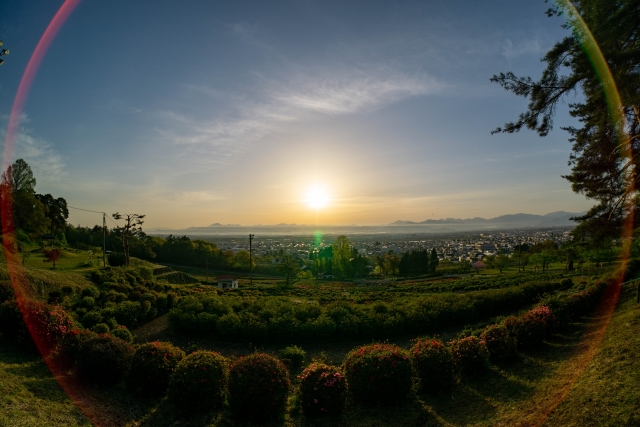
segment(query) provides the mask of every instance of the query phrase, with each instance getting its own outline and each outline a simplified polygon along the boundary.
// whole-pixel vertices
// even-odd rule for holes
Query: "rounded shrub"
[[[122,340],[107,334],[103,334],[86,340],[80,344],[76,359],[80,372],[90,380],[99,384],[108,385],[116,384],[123,378],[127,371],[132,357],[134,353],[134,348],[128,343]]]
[[[518,356],[516,352],[517,346],[516,341],[503,324],[495,324],[487,327],[482,333],[481,338],[485,343],[488,352],[489,358],[492,362],[497,363],[509,361],[514,359]]]
[[[228,377],[228,361],[219,353],[208,351],[197,351],[185,357],[179,362],[170,378],[168,388],[168,397],[181,412],[206,412],[218,408],[222,405],[226,393]]]
[[[96,332],[86,329],[80,329],[76,328],[67,332],[63,338],[61,344],[62,344],[62,348],[66,355],[74,361],[78,360],[77,359],[78,351],[81,343],[89,339],[97,336]]]
[[[287,399],[290,387],[289,373],[285,365],[278,359],[266,354],[255,353],[245,357],[241,357],[231,365],[229,375],[229,403],[230,409],[235,418],[256,422],[262,422],[282,416],[285,412]]]
[[[517,317],[512,316],[505,319],[504,324],[509,332],[516,340],[518,349],[523,350],[533,349],[539,347],[542,343],[545,337],[550,331],[552,327],[554,319],[548,306],[539,306]]]
[[[331,415],[340,413],[344,407],[347,382],[340,369],[340,368],[320,363],[313,363],[306,368],[302,372],[298,377],[300,379],[299,396],[301,405],[305,414],[314,416],[323,415]]]
[[[180,361],[185,357],[185,353],[179,348],[170,343],[158,341],[144,344],[137,349],[131,361],[131,365],[127,378],[127,387],[132,391],[147,396],[152,396],[156,397],[165,393],[167,389],[171,375]]]
[[[133,341],[133,336],[129,330],[125,327],[125,326],[121,325],[114,328],[116,329],[111,330],[110,334],[115,337],[130,343]]]
[[[409,351],[410,360],[414,376],[416,379],[420,390],[426,392],[437,392],[450,389],[453,383],[454,377],[454,365],[451,351],[443,343],[438,340],[433,339],[431,340],[417,340]]]
[[[81,295],[84,297],[90,297],[94,299],[96,299],[100,296],[100,292],[99,289],[93,286],[89,286],[83,289],[82,290]]]
[[[92,328],[93,332],[97,333],[98,334],[102,334],[109,333],[110,329],[108,325],[104,323],[100,323],[98,324],[97,324]]]
[[[451,342],[451,349],[454,365],[461,374],[467,376],[473,376],[486,370],[488,358],[488,352],[484,341],[475,336],[468,336]]]
[[[97,311],[90,311],[84,315],[81,320],[82,323],[85,328],[91,328],[102,321],[103,319],[102,315]]]
[[[28,300],[14,300],[5,302],[0,305],[0,331],[7,340],[21,347],[32,350],[38,349],[45,355],[57,346],[65,335],[72,327],[73,323],[71,319],[61,307],[49,305],[41,302]]]
[[[412,388],[412,375],[408,352],[395,345],[385,343],[365,346],[352,350],[346,357],[344,364],[344,371],[349,387],[350,392],[354,399],[360,403],[379,404],[393,404],[403,401]]]
[[[301,348],[294,345],[286,347],[279,352],[279,357],[287,367],[291,370],[297,371],[301,368],[305,358],[306,352]]]

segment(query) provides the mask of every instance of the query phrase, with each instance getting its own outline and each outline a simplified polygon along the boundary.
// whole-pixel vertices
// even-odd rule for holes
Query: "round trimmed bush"
[[[81,343],[89,339],[97,336],[97,334],[91,330],[74,328],[76,329],[68,331],[65,335],[62,340],[62,347],[64,351],[68,357],[75,361],[77,357],[78,351]]]
[[[505,326],[501,324],[496,324],[486,327],[482,334],[481,338],[485,343],[488,352],[489,358],[492,362],[497,363],[509,361],[515,359],[517,355],[516,351],[517,347],[516,341]]]
[[[290,370],[299,370],[304,362],[305,357],[306,353],[303,349],[294,345],[286,347],[279,352],[279,356],[280,358]]]
[[[438,340],[433,339],[431,340],[419,340],[409,349],[410,362],[420,390],[427,392],[437,392],[450,389],[453,383],[454,377],[454,365],[451,351],[443,343]]]
[[[28,300],[14,300],[5,302],[0,305],[0,331],[7,340],[24,348],[33,350],[37,349],[45,355],[55,348],[73,324],[72,320],[60,306],[53,306],[41,302]]]
[[[181,412],[206,412],[220,407],[223,403],[227,387],[228,375],[228,361],[219,353],[208,351],[197,351],[185,357],[179,362],[170,378],[168,389],[168,397]]]
[[[352,350],[346,357],[344,364],[344,371],[349,387],[350,392],[355,400],[362,403],[377,404],[393,404],[404,400],[410,391],[412,384],[412,375],[408,352],[395,345],[385,343],[365,346]]]
[[[109,333],[110,329],[108,325],[104,323],[99,323],[92,328],[93,331],[98,334],[102,334]]]
[[[541,306],[533,309],[516,318],[512,316],[504,320],[504,324],[511,335],[515,337],[518,349],[522,350],[533,349],[540,346],[552,327],[554,319],[548,306]]]
[[[170,343],[158,341],[144,344],[137,349],[131,361],[131,365],[127,378],[127,387],[132,391],[147,396],[152,396],[157,397],[163,394],[167,389],[171,375],[180,361],[185,357],[185,353],[179,348],[174,346]]]
[[[469,336],[451,342],[451,349],[452,355],[456,369],[462,374],[468,376],[473,376],[486,370],[488,357],[488,352],[484,341],[475,336]]]
[[[133,341],[133,336],[129,330],[125,327],[125,326],[121,325],[116,328],[112,330],[111,330],[110,334],[115,337],[130,343]]]
[[[97,311],[89,311],[89,312],[85,314],[82,317],[81,321],[82,325],[86,328],[93,328],[96,324],[100,323],[103,319],[102,315]]]
[[[266,354],[255,353],[245,357],[241,357],[231,365],[229,373],[229,403],[230,409],[235,418],[256,422],[262,422],[283,416],[290,387],[289,373],[285,365],[278,359]]]
[[[96,299],[100,296],[100,292],[98,288],[93,286],[89,286],[83,289],[82,288],[81,295],[84,297],[91,297],[95,299]]]
[[[77,355],[77,363],[81,373],[90,380],[99,384],[108,385],[116,384],[123,378],[127,371],[132,357],[134,353],[134,348],[128,343],[122,340],[107,334],[103,334],[89,339],[80,344]]]
[[[346,391],[346,379],[342,374],[340,368],[319,363],[313,363],[306,368],[302,372],[298,377],[300,381],[299,395],[302,408],[306,415],[331,415],[339,413],[343,410],[344,406]]]

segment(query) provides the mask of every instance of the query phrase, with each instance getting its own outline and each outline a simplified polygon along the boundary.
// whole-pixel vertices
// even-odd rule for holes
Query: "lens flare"
[[[584,20],[574,5],[570,0],[557,0],[556,3],[564,10],[567,21],[577,37],[599,80],[606,100],[612,123],[615,128],[623,162],[631,162],[631,167],[626,169],[624,178],[626,182],[626,195],[632,195],[635,191],[635,169],[632,163],[631,145],[626,134],[626,121],[623,111],[622,101],[613,76],[598,43]],[[625,273],[620,273],[619,277],[611,279],[609,286],[596,311],[595,316],[598,320],[593,323],[585,334],[586,356],[581,358],[578,368],[573,373],[564,387],[556,391],[554,396],[545,404],[541,405],[537,419],[532,423],[537,426],[544,424],[547,419],[564,400],[590,363],[602,340],[617,304],[622,288]],[[633,213],[623,219],[622,240],[628,242],[634,232]],[[630,244],[623,244],[621,257],[625,266],[630,254]],[[635,203],[630,197],[624,200],[626,212],[633,212],[631,204]]]

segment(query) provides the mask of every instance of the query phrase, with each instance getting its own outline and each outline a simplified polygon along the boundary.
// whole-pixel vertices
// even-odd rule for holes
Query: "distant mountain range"
[[[425,233],[452,233],[466,231],[498,230],[561,227],[573,227],[577,224],[569,218],[584,215],[584,212],[574,213],[559,211],[542,215],[526,214],[522,213],[510,215],[504,215],[489,219],[479,217],[464,219],[449,218],[434,220],[429,219],[419,222],[400,220],[384,225],[360,226],[355,224],[345,225],[324,225],[294,224],[256,225],[244,226],[237,224],[224,224],[216,223],[202,227],[191,227],[184,229],[159,228],[148,230],[148,234],[163,235],[173,234],[178,235],[204,236],[211,235],[243,235],[250,232],[258,232],[263,235],[300,235],[309,234],[319,231],[331,234],[362,234],[377,233],[400,234]]]
[[[392,226],[421,225],[439,225],[460,224],[469,225],[473,224],[478,225],[491,225],[495,224],[521,226],[527,227],[538,226],[542,227],[553,226],[571,226],[576,224],[569,219],[573,217],[584,215],[586,212],[574,213],[559,211],[544,215],[526,214],[522,213],[509,215],[504,215],[489,219],[482,218],[478,217],[466,219],[460,219],[450,218],[434,220],[429,219],[424,221],[418,222],[400,220],[388,225]]]

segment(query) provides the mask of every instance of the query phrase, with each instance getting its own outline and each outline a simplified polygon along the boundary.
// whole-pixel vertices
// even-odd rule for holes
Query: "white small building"
[[[235,276],[229,275],[225,275],[223,276],[219,276],[216,278],[217,282],[217,287],[223,289],[237,289],[238,287],[238,278]]]

